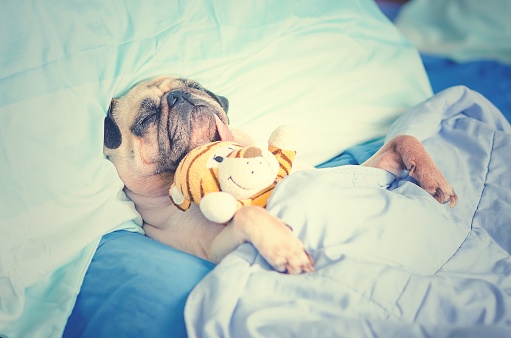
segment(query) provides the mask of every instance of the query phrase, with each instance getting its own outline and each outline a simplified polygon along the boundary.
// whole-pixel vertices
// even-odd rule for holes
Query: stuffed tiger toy
[[[229,221],[237,210],[243,206],[254,205],[265,207],[268,199],[278,182],[290,173],[296,153],[292,131],[287,126],[281,126],[272,133],[268,141],[268,149],[262,149],[254,146],[244,147],[234,142],[226,141],[219,141],[205,144],[194,149],[187,154],[180,163],[174,175],[174,182],[169,190],[169,194],[174,204],[183,211],[187,210],[193,202],[199,205],[202,212],[209,220],[219,223],[225,223]]]

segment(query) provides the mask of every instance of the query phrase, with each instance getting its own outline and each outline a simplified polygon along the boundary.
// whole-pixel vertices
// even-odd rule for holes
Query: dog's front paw
[[[234,235],[233,242],[251,242],[267,262],[277,271],[292,274],[298,274],[304,272],[314,272],[314,262],[308,253],[307,253],[303,244],[294,234],[289,226],[263,208],[258,206],[245,206],[238,210],[235,214],[233,219],[227,227]]]
[[[458,202],[458,197],[454,190],[435,164],[429,166],[424,164],[418,167],[413,162],[409,169],[409,173],[418,183],[421,187],[436,199],[439,203],[443,204],[448,203],[451,208],[455,207]]]
[[[430,193],[438,202],[443,204],[448,203],[451,208],[455,207],[458,203],[458,197],[453,188],[447,183],[447,185],[443,184],[438,184],[436,189],[434,192],[430,192]]]
[[[314,263],[311,257],[304,248],[303,244],[299,239],[295,237],[289,227],[272,232],[274,233],[268,238],[258,243],[252,243],[255,245],[259,252],[274,269],[280,272],[291,274],[297,274],[305,272],[314,272]]]

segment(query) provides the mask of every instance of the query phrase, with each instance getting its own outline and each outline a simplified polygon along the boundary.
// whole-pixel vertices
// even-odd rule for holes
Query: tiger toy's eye
[[[218,162],[219,163],[223,162],[224,158],[220,156],[214,156],[214,160]]]

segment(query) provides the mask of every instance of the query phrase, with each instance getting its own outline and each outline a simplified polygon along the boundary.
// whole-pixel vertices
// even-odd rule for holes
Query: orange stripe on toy
[[[187,199],[185,199],[180,205],[176,204],[175,204],[177,208],[181,210],[181,211],[185,211],[190,208],[191,202]]]
[[[227,157],[230,158],[240,158],[244,156],[242,156],[243,154],[243,149],[237,149],[239,150],[235,150],[230,153]]]
[[[289,174],[289,170],[292,166],[292,160],[287,156],[285,152],[281,151],[281,157],[287,164],[288,166],[289,167],[285,169],[287,173],[288,174]],[[296,152],[292,152],[292,156],[294,159],[294,155],[296,154]],[[282,166],[282,161],[281,163],[281,168]]]
[[[209,171],[215,183],[217,191],[219,191],[221,190],[219,180],[218,182],[218,178],[215,172],[215,169],[213,168],[209,168]]]
[[[190,173],[191,169],[194,164],[202,155],[206,153],[213,147],[214,147],[220,143],[220,141],[217,141],[212,143],[203,149],[198,154],[194,154],[193,159],[192,157],[189,164],[188,162],[188,166],[186,169],[186,178],[185,182],[188,182],[187,189],[188,194],[193,201],[197,201],[201,199],[203,195],[200,191],[201,196],[193,196],[193,193],[191,188],[190,179]],[[200,182],[200,189],[202,189],[202,182]],[[191,154],[193,151],[192,149]]]

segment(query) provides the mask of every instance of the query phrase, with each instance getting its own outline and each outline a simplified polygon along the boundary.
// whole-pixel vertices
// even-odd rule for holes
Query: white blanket
[[[249,243],[229,255],[195,288],[188,300],[185,313],[188,332],[193,337],[446,337],[457,335],[467,337],[496,337],[511,336],[511,228],[511,197],[509,173],[511,169],[511,127],[497,109],[480,95],[463,87],[452,87],[414,108],[394,125],[388,137],[398,134],[413,134],[422,140],[459,195],[459,205],[453,209],[439,204],[424,191],[408,181],[392,182],[392,177],[381,170],[352,167],[304,172],[291,176],[280,184],[269,202],[269,210],[289,223],[303,241],[316,262],[316,272],[292,276],[274,272]]]

